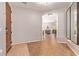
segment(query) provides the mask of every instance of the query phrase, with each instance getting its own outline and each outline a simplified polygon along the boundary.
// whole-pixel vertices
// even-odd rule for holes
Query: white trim
[[[2,50],[1,48],[0,50],[0,56],[1,56],[3,51]]]
[[[41,40],[34,40],[34,41],[22,42],[17,43],[19,42],[16,43],[12,43],[11,45],[21,44],[24,43],[29,43],[34,42],[43,41]]]
[[[67,42],[56,41],[59,43],[65,43]]]
[[[71,2],[65,10],[65,13],[70,6],[71,8],[71,6],[73,2]]]
[[[3,43],[3,48],[2,55],[5,56],[6,56],[6,29],[5,31],[6,25],[6,3],[4,1],[4,14],[3,12],[4,20],[4,34],[3,38],[4,36]]]
[[[68,44],[65,42],[57,42],[59,43],[63,43]]]
[[[69,47],[75,54],[75,55],[79,56],[79,46],[75,44],[70,40],[66,39],[68,40],[66,41],[68,46],[69,46]]]
[[[75,55],[79,56],[78,55],[74,50],[75,49],[73,49],[68,45],[70,44],[67,44],[68,46],[75,54]]]
[[[63,43],[67,44],[69,48],[73,51],[76,56],[79,56],[75,51],[67,42],[63,42],[57,41],[59,43]]]
[[[73,51],[75,55],[79,56],[69,44],[67,44],[69,48]]]

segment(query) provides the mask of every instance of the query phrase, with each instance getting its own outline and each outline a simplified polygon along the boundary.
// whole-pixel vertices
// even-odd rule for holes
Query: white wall
[[[42,40],[42,28],[41,30],[42,26],[42,18],[41,13],[33,10],[31,10],[24,8],[12,6],[12,40],[13,44],[20,43],[24,43],[31,42],[38,41]]]
[[[0,55],[3,55],[2,51],[3,53],[4,44],[3,40],[4,42],[4,30],[6,29],[4,27],[5,23],[4,25],[5,22],[4,17],[5,19],[4,14],[4,3],[0,2]]]
[[[64,10],[60,10],[56,13],[58,13],[58,42],[63,43],[67,42],[65,40],[65,11]]]

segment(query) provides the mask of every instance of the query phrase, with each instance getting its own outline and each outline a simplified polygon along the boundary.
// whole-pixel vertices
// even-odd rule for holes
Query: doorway
[[[42,26],[43,36],[42,37],[44,38],[49,37],[53,37],[57,38],[58,31],[57,33],[58,27],[58,17],[57,13],[46,13],[48,14],[44,14],[42,17]]]

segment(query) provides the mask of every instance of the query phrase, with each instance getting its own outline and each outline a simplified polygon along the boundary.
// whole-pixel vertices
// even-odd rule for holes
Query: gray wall
[[[13,44],[23,43],[32,42],[38,41],[42,40],[42,35],[41,31],[42,33],[42,27],[41,29],[42,25],[42,17],[41,13],[36,11],[30,10],[26,8],[16,7],[17,6],[12,6],[12,40]]]

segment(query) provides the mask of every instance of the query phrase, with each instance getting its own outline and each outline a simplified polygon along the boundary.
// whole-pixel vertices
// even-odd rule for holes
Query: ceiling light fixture
[[[23,4],[27,4],[27,2],[22,2]]]
[[[36,4],[45,5],[49,5],[53,3],[54,2],[36,2]]]

